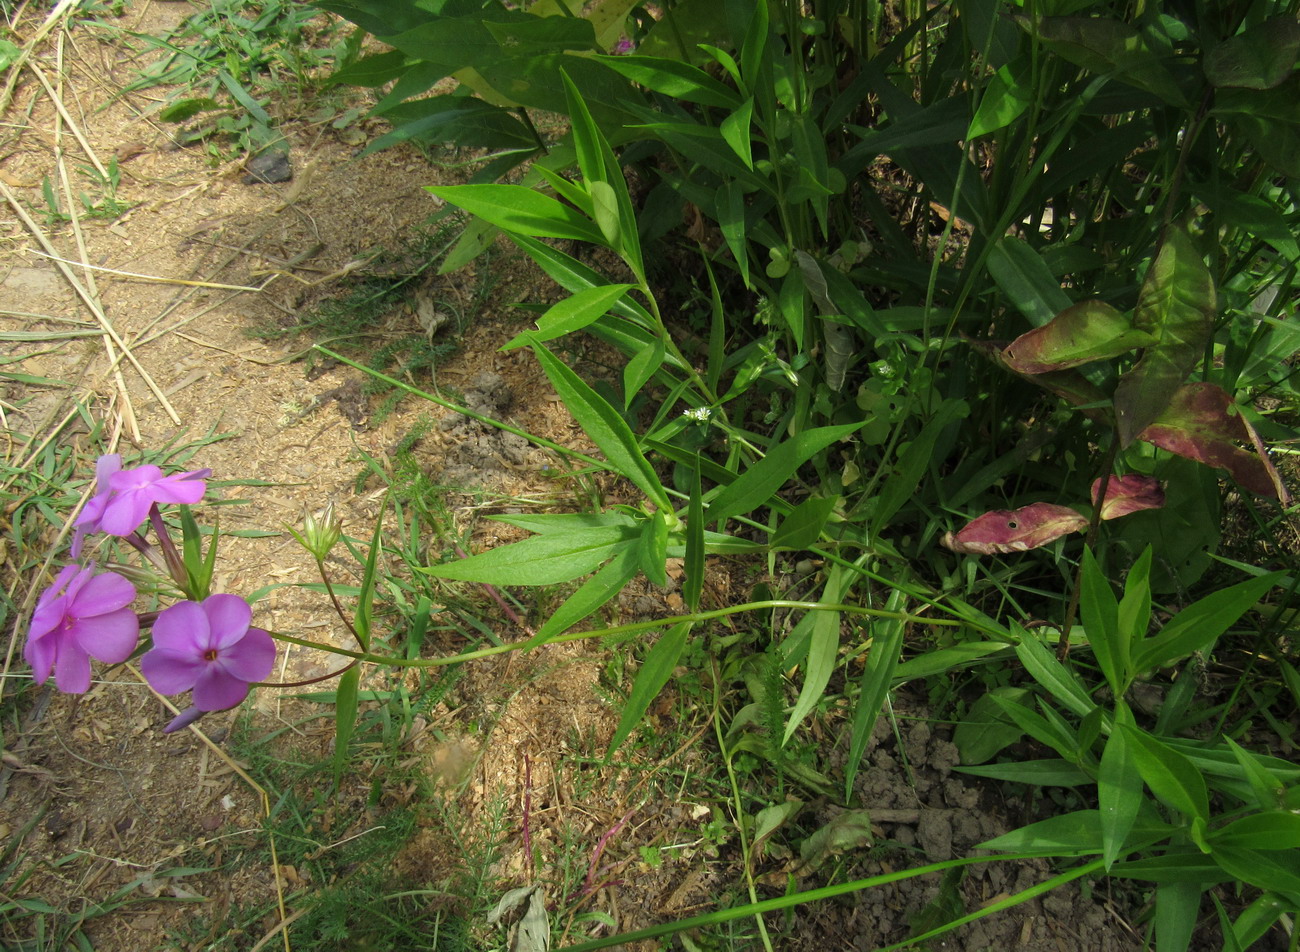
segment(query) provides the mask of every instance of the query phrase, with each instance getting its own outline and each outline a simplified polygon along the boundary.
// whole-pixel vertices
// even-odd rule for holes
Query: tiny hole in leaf
[[[1008,520],[1008,528],[1013,529],[1017,529],[1018,525],[1017,521],[1013,520]]]

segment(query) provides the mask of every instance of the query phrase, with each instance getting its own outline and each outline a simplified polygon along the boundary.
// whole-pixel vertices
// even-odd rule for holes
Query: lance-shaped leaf
[[[1136,474],[1112,475],[1108,481],[1101,509],[1101,519],[1106,520],[1118,518],[1140,510],[1163,508],[1165,501],[1164,491],[1159,481],[1153,478]],[[1091,493],[1095,505],[1102,480],[1098,479],[1093,483]]]
[[[1221,388],[1209,382],[1196,382],[1181,387],[1157,420],[1139,434],[1140,439],[1174,453],[1210,466],[1226,470],[1239,485],[1261,496],[1278,498],[1280,482],[1271,464],[1257,452],[1251,453],[1235,445],[1236,441],[1249,441],[1250,437],[1241,417],[1229,412],[1233,399]]]
[[[1137,365],[1121,377],[1115,395],[1118,431],[1122,447],[1130,445],[1142,430],[1157,420],[1202,354],[1212,329],[1216,307],[1214,286],[1208,269],[1185,231],[1176,228],[1170,230],[1142,285],[1133,320],[1134,326],[1153,335],[1158,341],[1146,349]]]
[[[1005,348],[1002,357],[1007,366],[1018,373],[1032,375],[1064,370],[1154,344],[1157,340],[1152,334],[1134,327],[1127,316],[1110,305],[1100,301],[1085,301],[1062,310],[1051,321],[1022,335]]]
[[[1022,373],[1013,369],[1005,359],[1004,351],[998,342],[971,340],[967,339],[967,343],[994,363],[1041,387],[1080,409],[1085,416],[1107,425],[1111,424],[1110,398],[1080,372],[1073,369],[1035,373]]]
[[[1069,533],[1082,530],[1088,526],[1088,519],[1069,507],[1046,503],[1037,503],[1014,510],[992,511],[978,517],[956,533],[946,533],[940,542],[954,552],[976,554],[995,554],[1024,551],[1045,545]]]

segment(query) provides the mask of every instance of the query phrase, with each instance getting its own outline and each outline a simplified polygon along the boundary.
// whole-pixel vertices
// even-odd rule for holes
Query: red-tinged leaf
[[[1041,387],[1080,409],[1082,413],[1090,418],[1107,425],[1112,423],[1108,396],[1079,372],[1073,369],[1030,374],[1017,371],[1009,365],[1004,356],[1004,351],[998,342],[971,340],[966,341],[973,348],[995,364]]]
[[[1106,520],[1118,518],[1140,510],[1162,508],[1165,503],[1164,491],[1159,481],[1153,478],[1136,474],[1114,475],[1109,478],[1101,510],[1101,519]],[[1101,478],[1093,482],[1091,493],[1095,504],[1101,484]]]
[[[1236,441],[1248,442],[1250,438],[1242,418],[1229,412],[1233,399],[1221,388],[1206,381],[1182,386],[1158,419],[1139,434],[1139,438],[1168,451],[1228,472],[1239,485],[1260,496],[1279,498],[1279,490],[1271,464],[1257,453],[1251,453],[1235,445]]]
[[[1069,533],[1082,530],[1088,526],[1088,519],[1069,507],[1046,503],[1036,503],[1013,511],[1003,510],[990,512],[978,517],[956,533],[946,533],[940,542],[954,552],[976,554],[994,554],[1024,551],[1045,545]]]
[[[1139,363],[1121,377],[1114,395],[1121,446],[1129,446],[1142,430],[1159,419],[1192,368],[1202,356],[1213,325],[1216,308],[1215,290],[1209,270],[1184,230],[1173,227],[1152,263],[1142,286],[1133,319],[1134,326],[1157,337],[1157,342],[1145,350]]]
[[[1009,368],[1019,373],[1032,375],[1064,370],[1154,344],[1157,340],[1152,334],[1134,327],[1127,316],[1110,305],[1100,301],[1088,301],[1073,305],[1057,314],[1051,321],[1020,336],[1003,351],[1003,359]]]

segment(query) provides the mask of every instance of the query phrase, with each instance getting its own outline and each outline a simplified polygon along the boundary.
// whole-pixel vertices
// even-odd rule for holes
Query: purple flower
[[[264,680],[273,670],[276,649],[274,641],[266,631],[251,627],[252,610],[246,601],[234,595],[216,594],[199,603],[191,601],[177,603],[160,613],[152,628],[153,648],[140,659],[141,669],[149,683],[160,693],[170,695],[193,689],[193,706],[202,712],[222,710],[236,706],[246,698],[251,682]]]
[[[109,663],[124,662],[135,649],[139,631],[139,619],[128,607],[136,595],[134,586],[123,577],[110,573],[95,575],[93,563],[83,569],[73,565],[65,567],[39,598],[31,620],[24,655],[31,667],[36,684],[43,684],[55,669],[58,690],[68,693],[84,693],[90,685],[90,657]]]
[[[196,503],[202,499],[206,489],[204,478],[212,474],[210,469],[163,476],[161,468],[153,465],[144,465],[126,470],[121,469],[121,455],[113,454],[99,457],[96,469],[96,495],[89,500],[76,521],[72,552],[74,558],[79,557],[82,540],[86,534],[100,532],[125,537],[136,531],[149,515],[150,507],[156,503]]]

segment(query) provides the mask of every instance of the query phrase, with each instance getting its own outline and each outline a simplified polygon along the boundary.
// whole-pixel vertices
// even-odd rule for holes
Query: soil
[[[260,688],[241,712],[220,712],[173,736],[160,733],[172,713],[128,665],[98,670],[92,690],[79,699],[24,685],[24,617],[49,570],[8,578],[21,611],[10,635],[0,819],[5,900],[42,901],[53,913],[8,914],[0,923],[0,946],[35,949],[38,928],[78,931],[98,950],[279,948],[284,934],[301,947],[331,947],[308,913],[326,883],[312,881],[307,863],[272,862],[295,845],[280,821],[290,794],[311,805],[315,855],[373,836],[389,812],[429,798],[388,869],[391,890],[425,890],[416,918],[468,916],[477,937],[493,936],[481,919],[505,889],[540,882],[554,911],[554,946],[697,914],[746,897],[725,794],[692,781],[714,775],[710,711],[670,688],[639,738],[602,770],[599,757],[619,721],[615,698],[632,674],[624,649],[582,642],[468,664],[383,755],[362,749],[335,793],[321,772],[276,773],[280,763],[329,762],[332,725],[291,691]],[[396,148],[365,156],[326,125],[287,119],[292,181],[247,183],[241,161],[214,166],[200,148],[181,149],[151,116],[162,91],[115,96],[139,65],[121,37],[89,24],[56,27],[34,55],[86,142],[79,143],[30,69],[23,71],[8,107],[0,163],[7,212],[0,219],[0,328],[31,331],[100,326],[35,237],[41,231],[104,313],[131,358],[112,364],[121,343],[4,344],[26,373],[67,381],[67,386],[11,385],[2,404],[11,434],[51,434],[91,462],[101,439],[113,451],[195,445],[183,467],[212,469],[214,495],[241,502],[218,509],[225,538],[215,589],[245,594],[278,583],[257,605],[257,625],[348,648],[352,637],[321,596],[293,585],[313,581],[311,561],[279,528],[332,504],[349,533],[365,539],[383,507],[383,485],[357,482],[363,454],[390,466],[393,447],[426,416],[436,421],[416,447],[430,480],[464,489],[449,496],[448,532],[469,534],[478,550],[519,535],[481,516],[519,506],[581,507],[551,475],[551,453],[414,398],[381,419],[360,373],[344,365],[295,362],[303,340],[274,343],[249,337],[252,327],[291,323],[360,272],[377,249],[400,247],[439,209],[423,187],[451,179],[415,152]],[[868,839],[835,860],[840,880],[963,855],[975,844],[1025,822],[1024,808],[954,774],[955,748],[918,707],[895,735],[883,720],[857,787],[861,804],[878,814]],[[517,259],[505,259],[503,279],[469,326],[450,329],[460,349],[412,386],[449,388],[468,406],[565,445],[590,449],[526,351],[497,351],[527,321],[509,306],[555,293]],[[1143,945],[1119,902],[1071,886],[950,935],[935,948],[1123,950]],[[906,938],[941,885],[931,876],[810,905],[766,922],[778,949],[873,949]],[[124,215],[80,221],[81,242],[68,221],[45,222],[42,184],[89,162],[119,159]],[[1049,877],[1046,864],[975,866],[959,884],[963,906],[971,910]],[[135,33],[159,33],[192,12],[187,4],[136,2],[116,25]],[[279,657],[277,680],[318,676],[337,667],[336,655],[287,646]],[[629,590],[620,607],[625,616],[664,615],[681,602],[670,588]],[[438,333],[417,303],[383,318],[383,335]],[[773,852],[755,870],[763,897],[783,893],[790,864]],[[480,596],[481,619],[503,642],[527,637],[516,620]],[[845,813],[832,801],[810,797],[799,822],[811,830]],[[474,854],[493,895],[457,893]],[[234,737],[274,755],[255,766],[228,753]],[[447,654],[465,647],[461,636],[441,631],[424,648]],[[436,293],[463,299],[467,276],[432,279]],[[719,565],[715,604],[745,582]],[[43,14],[28,10],[16,33],[26,40]],[[738,927],[732,948],[752,945],[753,921]],[[367,672],[366,687],[393,687],[384,672]],[[389,787],[380,771],[396,763],[404,783]],[[269,789],[274,821],[250,771]],[[355,933],[334,947],[370,947]],[[429,540],[432,558],[452,541]],[[10,437],[9,464],[24,454]],[[606,485],[606,505],[623,498]]]

